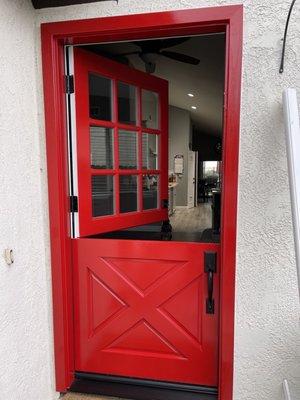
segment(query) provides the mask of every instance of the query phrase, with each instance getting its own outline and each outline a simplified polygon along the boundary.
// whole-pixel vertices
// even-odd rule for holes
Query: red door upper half
[[[219,244],[213,244],[105,239],[73,239],[74,268],[75,328],[75,367],[77,371],[210,386],[217,386],[218,376],[218,326],[219,304]],[[216,255],[217,264],[213,274],[205,268],[205,259],[207,255]],[[213,297],[214,306],[210,310],[208,302]]]
[[[74,64],[77,146],[78,205],[79,217],[79,236],[87,236],[168,219],[166,204],[168,194],[168,82],[119,63],[75,47],[74,52]]]

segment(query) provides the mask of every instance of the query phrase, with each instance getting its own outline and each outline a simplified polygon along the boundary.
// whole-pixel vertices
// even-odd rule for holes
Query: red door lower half
[[[212,244],[106,239],[73,239],[74,272],[76,371],[194,384],[209,386],[217,386],[218,378],[218,326],[219,304],[219,261],[213,278],[214,313],[207,313],[207,297],[212,294],[212,276],[205,272],[204,261],[206,253],[216,253],[219,260],[219,244]]]

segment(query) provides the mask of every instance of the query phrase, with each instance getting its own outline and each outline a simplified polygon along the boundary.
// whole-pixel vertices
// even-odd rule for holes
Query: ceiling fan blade
[[[187,37],[182,37],[180,38],[174,38],[162,39],[150,40],[134,41],[133,43],[141,49],[143,53],[154,53],[158,52],[163,49],[175,46],[185,42],[191,38]]]
[[[190,40],[190,37],[177,37],[179,38],[175,38],[161,39],[160,41],[161,45],[161,49],[169,48],[184,43],[189,40]]]
[[[112,60],[126,65],[130,65],[130,61],[129,60],[125,55],[121,54],[115,54],[102,50],[99,46],[95,45],[91,45],[93,46],[90,46],[90,50],[99,55],[107,58]]]
[[[141,54],[141,51],[132,51],[134,52],[130,52],[118,54],[121,56],[127,56],[132,55]]]
[[[158,54],[160,54],[171,59],[181,62],[194,65],[198,65],[200,62],[200,60],[196,58],[183,54],[175,52],[169,51],[162,51]]]

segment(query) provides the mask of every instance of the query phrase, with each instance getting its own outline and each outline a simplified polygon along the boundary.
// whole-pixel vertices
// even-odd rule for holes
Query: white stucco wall
[[[281,77],[278,73],[282,33],[290,0],[245,0],[245,24],[242,123],[241,129],[238,234],[237,295],[236,307],[235,400],[282,400],[281,384],[284,377],[290,380],[295,400],[300,398],[300,342],[299,309],[297,294],[285,148],[281,104],[281,91],[288,86],[298,87],[300,96],[300,29],[299,20],[300,4],[296,6],[290,27],[285,72]],[[9,268],[0,257],[0,358],[1,362],[0,387],[0,398],[6,400],[52,400],[58,397],[54,391],[49,246],[44,126],[39,29],[41,22],[209,6],[235,4],[230,0],[119,0],[119,4],[108,2],[34,11],[27,0],[0,0],[0,73],[0,253],[7,247],[13,247],[15,254],[15,263]]]
[[[36,99],[35,21],[34,11],[28,0],[0,0],[0,143],[0,322],[0,398],[4,400],[46,400],[55,398],[53,379],[51,301],[49,279],[48,225],[43,213],[47,205],[43,199],[46,194],[45,183],[41,184],[44,171],[44,148],[40,148],[40,132],[38,126],[37,104]],[[2,256],[4,249],[10,247],[14,250],[15,263],[11,267],[7,266]]]
[[[289,379],[295,400],[300,398],[300,341],[299,308],[297,292],[286,157],[283,127],[281,99],[282,90],[289,86],[297,87],[300,95],[300,4],[295,7],[290,27],[287,51],[285,72],[281,77],[278,73],[282,38],[287,13],[291,0],[247,0],[239,2],[245,5],[244,64],[242,98],[239,191],[238,232],[238,245],[236,319],[236,336],[234,395],[235,400],[282,400],[282,382],[284,378]],[[37,11],[37,30],[40,22],[159,11],[220,5],[237,4],[236,0],[119,0],[118,6],[115,1]]]

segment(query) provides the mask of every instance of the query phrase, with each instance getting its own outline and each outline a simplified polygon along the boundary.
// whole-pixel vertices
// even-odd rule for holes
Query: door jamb
[[[238,162],[242,50],[243,6],[237,5],[131,15],[41,24],[46,137],[48,178],[49,207],[51,249],[55,366],[57,391],[65,392],[74,380],[73,306],[72,287],[71,249],[69,211],[67,142],[67,129],[65,97],[64,46],[68,45],[172,36],[180,36],[205,33],[226,32],[226,60],[224,110],[223,172],[224,180],[222,195],[221,262],[226,259],[226,268],[221,268],[220,305],[219,393],[219,400],[232,400],[233,390],[234,324],[236,251],[236,231],[238,180]]]

